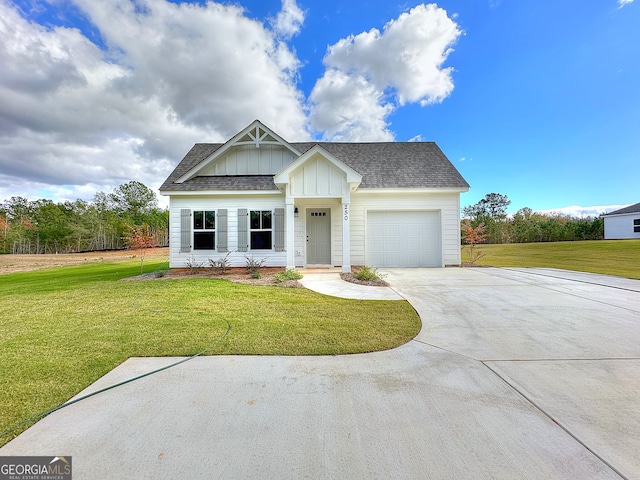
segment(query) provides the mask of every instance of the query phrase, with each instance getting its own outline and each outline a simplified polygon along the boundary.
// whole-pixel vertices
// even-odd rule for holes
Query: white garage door
[[[442,267],[440,212],[428,211],[369,211],[367,219],[367,239],[368,264],[374,267]]]

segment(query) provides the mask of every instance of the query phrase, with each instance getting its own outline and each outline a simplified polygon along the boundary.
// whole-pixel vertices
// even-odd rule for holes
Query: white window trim
[[[215,225],[217,225],[216,210],[204,209],[198,209],[192,211],[193,217],[192,224],[193,250],[206,251],[215,251],[217,246],[217,234],[216,230]],[[195,238],[197,233],[213,233],[214,237],[213,245],[211,249],[196,248],[196,243]],[[214,229],[209,229],[205,228],[206,224],[206,212],[212,212],[214,220]],[[196,213],[200,211],[203,215],[203,228],[200,229],[196,228],[195,223]]]
[[[249,218],[248,219],[248,250],[251,251],[262,252],[269,251],[274,252],[274,211],[266,209],[248,209]],[[252,248],[252,232],[271,232],[271,240],[269,248],[260,249],[256,249]],[[262,226],[262,212],[269,212],[271,215],[271,228],[266,229],[262,228],[258,229],[253,229],[251,223],[251,214],[254,212],[260,212],[260,222]]]

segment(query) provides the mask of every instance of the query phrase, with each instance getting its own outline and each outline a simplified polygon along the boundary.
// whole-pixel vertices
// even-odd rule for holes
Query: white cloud
[[[379,89],[394,88],[401,105],[407,102],[419,102],[423,105],[440,102],[450,94],[453,89],[453,83],[451,78],[452,68],[442,68],[443,63],[451,51],[451,46],[461,33],[455,22],[448,17],[446,11],[433,4],[418,6],[386,24],[382,33],[375,29],[342,40],[330,47],[324,62],[329,66],[348,72],[358,72],[364,75]]]
[[[618,3],[619,8],[622,8],[627,5],[633,3],[634,0],[617,0],[617,5]]]
[[[556,209],[538,210],[534,211],[537,213],[552,215],[550,214],[558,214],[567,215],[580,218],[587,217],[596,217],[603,213],[607,213],[613,211],[623,208],[630,205],[626,204],[624,205],[589,206],[586,207],[582,206],[569,206]]]
[[[322,132],[325,140],[342,141],[393,141],[393,134],[388,130],[385,118],[393,109],[392,105],[383,103],[383,93],[377,89],[361,76],[349,75],[337,69],[329,69],[316,84],[309,99],[315,104],[313,113],[312,124],[313,128]]]
[[[304,12],[300,9],[295,0],[282,0],[282,8],[272,23],[275,32],[282,36],[283,38],[288,39],[299,33],[305,18]]]
[[[131,68],[130,74],[118,85],[122,90],[143,100],[156,98],[169,105],[179,121],[189,125],[214,131],[226,138],[258,117],[278,130],[286,138],[293,136],[309,136],[303,131],[306,120],[301,104],[302,95],[295,87],[295,75],[300,65],[294,53],[290,51],[261,23],[246,17],[241,7],[210,2],[204,6],[188,3],[178,5],[161,0],[132,2],[128,0],[112,0],[108,2],[96,2],[92,0],[76,0],[98,28],[113,51],[119,53],[118,62]],[[140,12],[140,3],[146,7]]]
[[[281,10],[275,18],[264,22],[248,18],[242,6],[212,2],[175,4],[166,0],[85,0],[34,2],[37,11],[22,10],[9,0],[0,1],[0,200],[15,195],[38,199],[44,192],[58,199],[91,198],[96,188],[105,192],[134,179],[156,189],[194,142],[224,141],[257,117],[290,141],[310,140],[310,128],[326,139],[349,141],[366,140],[394,140],[388,117],[405,103],[427,104],[442,101],[452,90],[451,68],[442,67],[461,31],[445,12],[434,5],[420,5],[388,22],[381,32],[375,29],[340,40],[328,49],[324,60],[326,71],[309,96],[311,107],[298,87],[301,62],[286,42],[300,32],[306,16],[295,0],[282,0]],[[48,12],[50,20],[83,17],[87,23],[77,28],[39,24],[28,16]]]
[[[316,84],[310,98],[316,107],[312,109],[312,126],[329,134],[333,131],[342,132],[350,129],[354,123],[362,127],[362,136],[353,139],[368,140],[390,135],[386,118],[395,108],[392,101],[401,106],[407,103],[418,103],[423,106],[440,102],[453,91],[452,68],[442,66],[462,32],[454,21],[447,16],[447,12],[433,4],[426,5],[422,4],[388,22],[381,31],[375,29],[345,38],[330,46],[324,60],[327,70],[324,77]],[[326,112],[334,108],[340,108],[338,101],[344,99],[342,94],[347,88],[344,83],[353,83],[352,91],[364,90],[368,97],[377,101],[374,122],[370,121],[371,107],[351,112],[357,119],[334,115],[334,123],[330,126]],[[326,102],[336,101],[317,108],[320,99]]]
[[[42,191],[75,193],[87,198],[86,185],[115,186],[131,180],[139,180],[152,187],[158,187],[175,164],[195,142],[225,140],[258,117],[289,140],[309,139],[303,96],[296,86],[297,71],[300,64],[295,54],[260,22],[246,18],[241,8],[209,2],[205,5],[168,3],[164,0],[96,2],[92,0],[77,0],[77,5],[100,34],[108,49],[104,51],[76,29],[60,27],[47,28],[27,20],[6,0],[0,0],[0,168],[0,199],[19,191],[30,198]]]

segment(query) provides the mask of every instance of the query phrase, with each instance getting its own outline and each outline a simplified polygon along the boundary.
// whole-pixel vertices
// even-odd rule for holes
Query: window
[[[635,233],[640,233],[640,218],[633,220],[634,230]]]
[[[253,250],[268,250],[272,249],[272,211],[250,211],[250,248]]]
[[[193,211],[194,246],[194,250],[215,250],[215,211]]]

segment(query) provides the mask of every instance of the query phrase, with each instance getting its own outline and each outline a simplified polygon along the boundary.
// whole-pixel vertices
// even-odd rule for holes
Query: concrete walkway
[[[332,270],[302,270],[304,276],[299,282],[309,289],[323,294],[342,298],[368,300],[404,300],[400,294],[390,287],[370,286],[365,286],[344,281],[340,277],[340,273]]]
[[[552,479],[640,478],[640,286],[640,282],[555,271],[479,269],[389,269],[387,281],[414,305],[424,323],[416,339],[397,349],[369,354],[326,357],[276,357],[234,356],[202,357],[98,395],[53,413],[0,449],[0,455],[72,455],[75,479],[126,478],[301,478]],[[88,388],[83,394],[173,362],[170,358],[132,358]]]

